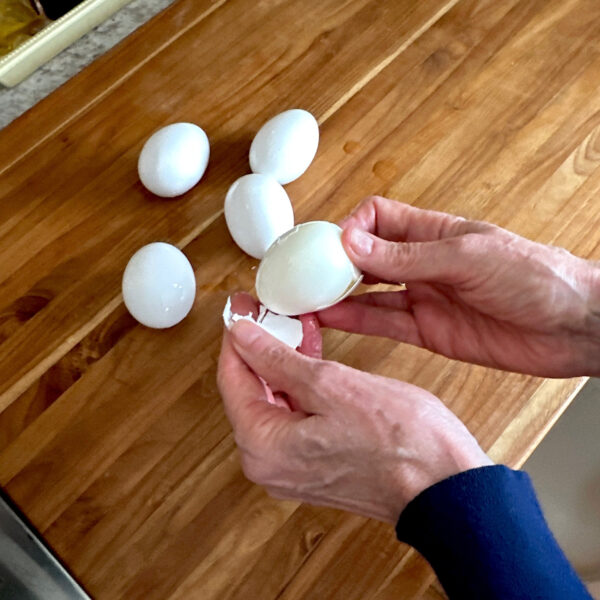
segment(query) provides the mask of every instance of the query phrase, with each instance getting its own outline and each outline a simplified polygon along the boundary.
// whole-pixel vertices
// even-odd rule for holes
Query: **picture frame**
[[[85,0],[57,20],[50,23],[31,38],[20,45],[8,54],[0,58],[0,84],[6,87],[13,87],[25,79],[41,66],[131,1],[129,0]]]

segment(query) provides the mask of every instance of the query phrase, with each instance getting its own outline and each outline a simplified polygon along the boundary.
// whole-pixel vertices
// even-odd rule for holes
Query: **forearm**
[[[412,545],[430,562],[451,600],[472,600],[484,598],[488,600],[522,600],[534,598],[549,600],[592,600],[558,546],[543,517],[527,475],[501,466],[492,466],[463,472],[429,488],[411,502],[401,515],[396,528],[399,539]]]

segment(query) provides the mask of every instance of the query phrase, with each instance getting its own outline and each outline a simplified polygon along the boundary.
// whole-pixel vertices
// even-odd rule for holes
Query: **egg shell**
[[[162,197],[174,197],[186,193],[199,182],[207,167],[210,152],[208,139],[205,132],[195,124],[189,123],[176,123],[167,126],[157,131],[145,142],[138,160],[138,174],[143,185],[151,192]]]
[[[125,305],[134,318],[144,325],[153,328],[168,328],[180,322],[190,311],[194,301],[196,288],[195,277],[191,264],[183,253],[176,247],[167,243],[155,242],[142,247],[130,259],[123,274],[122,291]]]
[[[234,323],[240,320],[247,320],[257,324],[271,335],[294,349],[300,346],[303,340],[303,327],[301,322],[297,319],[273,313],[269,311],[262,305],[259,313],[256,318],[250,313],[246,315],[242,315],[232,312],[231,303],[231,298],[228,297],[223,314],[223,319],[226,327],[230,329]]]
[[[240,178],[233,183],[226,196],[224,210],[226,222],[232,238],[243,251],[256,258],[261,259],[272,243],[281,235],[294,226],[294,215],[292,205],[287,194],[284,189],[276,180],[269,176],[260,174],[249,174]]]
[[[249,155],[251,170],[255,173],[271,175],[282,185],[286,184],[300,177],[310,165],[316,153],[319,140],[319,131],[318,124],[313,115],[303,109],[292,109],[281,113],[266,122],[259,130],[252,142]]]
[[[297,315],[320,310],[337,303],[352,292],[361,280],[361,273],[350,260],[343,247],[341,239],[342,229],[335,224],[321,221],[315,221],[298,225],[283,235],[274,242],[266,253],[258,268],[256,280],[256,290],[260,302],[273,312],[283,315]]]

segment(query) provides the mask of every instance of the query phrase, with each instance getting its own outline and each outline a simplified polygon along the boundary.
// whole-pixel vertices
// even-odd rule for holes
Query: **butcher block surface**
[[[390,600],[442,597],[425,560],[397,541],[391,526],[333,510],[274,500],[244,478],[214,380],[222,330],[221,313],[228,293],[253,288],[257,262],[242,253],[228,235],[222,211],[226,190],[236,178],[248,172],[249,142],[264,120],[288,108],[306,108],[318,118],[322,136],[315,161],[300,179],[287,186],[299,222],[315,219],[338,221],[363,197],[374,193],[475,219],[492,221],[531,239],[562,246],[581,256],[600,259],[600,4],[595,0],[261,0],[180,0],[0,133],[0,483],[92,596],[98,599]],[[583,379],[547,380],[463,364],[393,341],[325,331],[325,356],[361,369],[409,381],[438,395],[463,420],[494,460],[520,466],[582,385]],[[191,314],[175,328],[158,331],[139,326],[125,310],[120,293],[121,274],[132,252],[151,241],[167,241],[182,248],[196,270],[197,296]],[[200,184],[177,200],[162,200],[145,191],[137,179],[136,160],[144,141],[159,127],[180,120],[202,125],[211,140],[210,166]]]

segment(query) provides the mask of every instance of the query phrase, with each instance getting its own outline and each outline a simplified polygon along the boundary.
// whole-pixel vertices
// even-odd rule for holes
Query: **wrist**
[[[459,432],[454,426],[437,432],[436,443],[431,443],[431,450],[435,447],[435,451],[429,456],[424,456],[421,461],[405,465],[400,470],[401,476],[396,497],[395,509],[392,513],[392,522],[396,522],[400,515],[409,503],[427,489],[448,478],[463,472],[482,467],[494,465],[494,463],[481,448],[475,439],[461,423]]]

